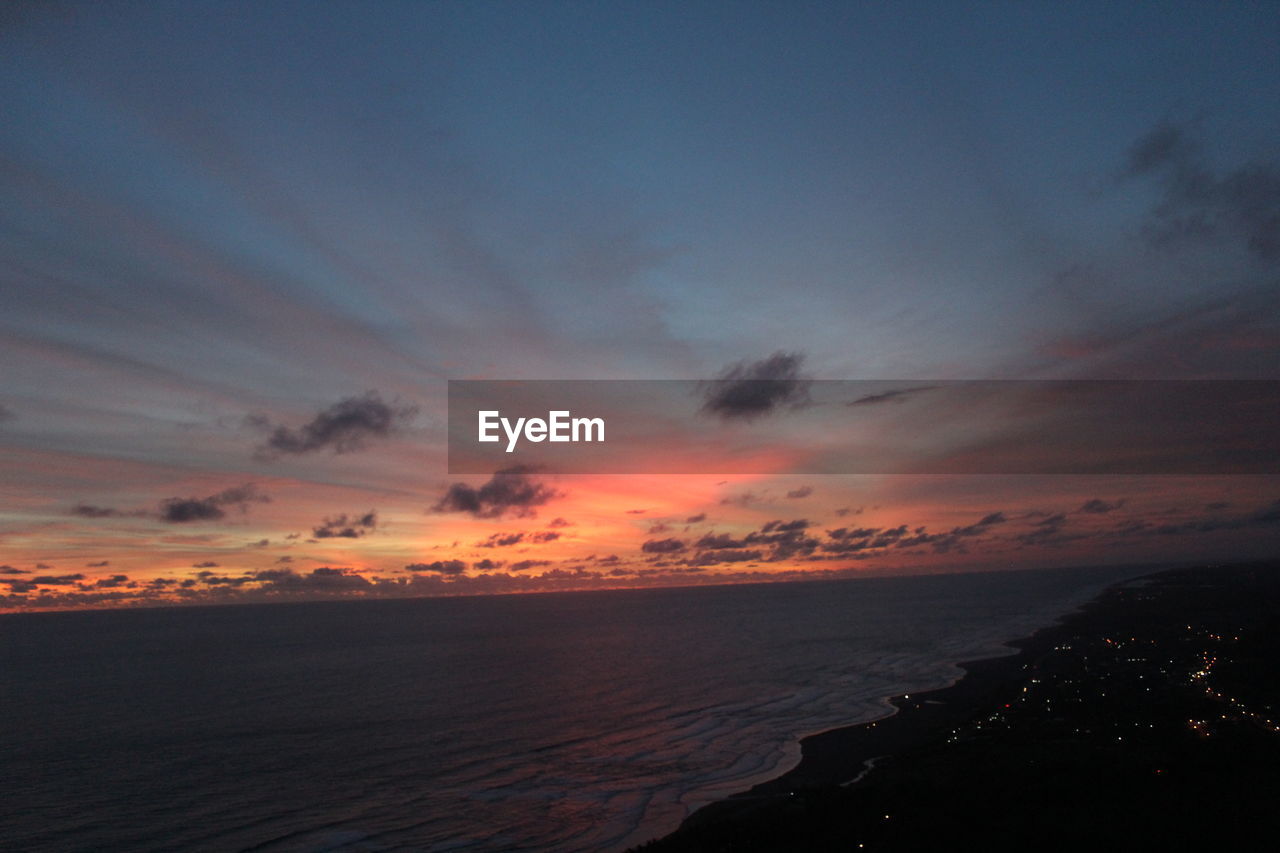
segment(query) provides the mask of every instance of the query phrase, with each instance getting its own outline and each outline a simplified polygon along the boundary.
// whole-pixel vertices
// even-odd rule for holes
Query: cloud
[[[281,425],[273,426],[263,415],[251,416],[248,422],[260,429],[269,430],[270,434],[265,443],[258,448],[256,454],[259,458],[273,459],[283,455],[301,455],[328,449],[338,455],[364,449],[370,440],[387,437],[417,414],[417,408],[384,402],[376,391],[369,391],[365,395],[343,399],[319,412],[313,419],[295,430]]]
[[[951,532],[952,535],[960,537],[969,537],[979,535],[987,531],[987,529],[995,525],[1006,523],[1007,519],[1003,512],[993,512],[986,515],[976,523],[963,527],[954,528]]]
[[[212,568],[216,568],[220,566],[217,562],[209,561],[204,561],[199,563],[193,564],[193,568],[203,569]]]
[[[0,403],[0,422],[4,422],[16,418],[12,410]]]
[[[109,577],[97,580],[93,585],[93,589],[114,588],[124,586],[130,583],[128,576],[121,574],[117,574]]]
[[[8,565],[0,565],[0,575],[9,574],[7,575],[22,574],[29,574],[29,571],[20,569]]]
[[[552,561],[546,560],[537,560],[529,559],[513,563],[509,566],[510,571],[521,572],[537,567],[550,565]]]
[[[521,532],[515,532],[511,533],[499,533],[491,534],[487,539],[473,543],[475,546],[487,548],[507,547],[515,545],[523,541],[525,534]]]
[[[671,531],[671,526],[664,522],[656,522],[651,525],[647,531],[648,535],[657,535]]]
[[[484,540],[473,543],[474,546],[488,548],[509,547],[523,542],[531,544],[543,544],[557,540],[561,537],[560,533],[552,531],[537,531],[528,533],[524,532],[497,533],[492,534]]]
[[[686,524],[693,524],[705,521],[707,517],[707,513],[700,513],[688,517],[684,520]]]
[[[262,503],[271,501],[269,497],[258,492],[254,483],[248,483],[204,498],[169,498],[162,501],[159,506],[159,517],[161,521],[172,523],[217,520],[226,516],[226,507],[238,506],[242,512],[247,511],[249,503]]]
[[[1239,240],[1255,257],[1269,262],[1280,260],[1280,170],[1270,163],[1253,163],[1220,173],[1209,165],[1198,141],[1182,126],[1164,122],[1140,138],[1130,150],[1123,174],[1124,178],[1155,177],[1162,181],[1162,196],[1147,218],[1146,233],[1153,244],[1162,246],[1223,236]]]
[[[373,589],[373,585],[365,578],[347,568],[320,567],[307,574],[296,573],[291,569],[269,569],[251,573],[249,577],[261,583],[261,589],[268,592],[311,593],[338,593],[365,592]]]
[[[809,486],[802,486],[796,489],[786,492],[786,497],[789,499],[803,499],[813,494],[813,488]]]
[[[505,565],[505,561],[497,561],[486,558],[472,564],[473,568],[479,571],[490,571],[498,569]]]
[[[758,561],[763,560],[763,552],[759,550],[745,549],[740,550],[734,549],[719,549],[714,551],[700,552],[688,561],[693,566],[703,566],[727,563]]]
[[[548,523],[547,527],[552,528],[561,528],[570,526],[574,526],[573,523],[562,517],[557,517]]]
[[[1076,511],[1080,513],[1097,514],[1104,514],[1109,513],[1124,506],[1126,501],[1123,499],[1113,503],[1109,503],[1103,500],[1095,498],[1087,501]]]
[[[533,507],[544,505],[551,500],[561,496],[559,492],[531,477],[531,469],[520,466],[496,472],[491,479],[477,488],[464,483],[455,483],[449,486],[444,495],[431,510],[437,513],[466,512],[477,518],[497,518],[509,515],[516,517],[530,517],[536,514]]]
[[[676,553],[685,550],[686,544],[681,540],[674,538],[669,538],[658,540],[649,540],[643,543],[641,550],[645,553],[656,554],[661,554]]]
[[[763,360],[752,362],[740,362],[725,369],[714,381],[702,383],[700,387],[704,400],[701,410],[724,420],[741,420],[750,421],[773,412],[784,405],[797,408],[808,403],[811,381],[803,377],[800,369],[804,358],[803,354],[778,351]]]
[[[106,567],[110,565],[109,560],[102,560],[102,561],[87,563],[85,567],[92,568],[97,568]]]
[[[0,584],[8,584],[17,591],[17,587],[33,588],[37,586],[65,586],[74,584],[85,579],[85,575],[77,573],[64,575],[38,575],[27,578],[9,579],[0,579]]]
[[[334,538],[358,538],[377,528],[377,512],[372,510],[362,515],[348,517],[346,513],[332,518],[326,517],[322,524],[313,528],[313,535],[315,539]]]
[[[787,522],[779,520],[769,521],[760,529],[764,533],[768,533],[774,531],[780,532],[801,531],[806,529],[810,526],[810,522],[806,519],[799,519]]]
[[[749,491],[747,491],[735,496],[723,498],[720,502],[721,505],[730,505],[744,507],[763,500],[761,496]]]
[[[743,548],[746,544],[744,540],[739,539],[735,539],[728,533],[712,534],[708,533],[696,541],[695,547],[702,550],[735,549]]]
[[[428,572],[443,575],[460,575],[466,570],[466,564],[459,560],[446,560],[427,563],[414,563],[406,565],[405,569],[412,572]]]
[[[120,510],[113,508],[80,503],[71,508],[70,514],[86,518],[143,517],[147,515],[146,511],[138,510]]]
[[[876,394],[866,395],[845,404],[850,407],[890,403],[902,403],[914,395],[934,389],[939,386],[925,386],[890,390]]]

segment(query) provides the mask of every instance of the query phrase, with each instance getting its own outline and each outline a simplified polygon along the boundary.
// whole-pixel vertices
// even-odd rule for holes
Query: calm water
[[[884,714],[884,696],[949,683],[958,673],[951,662],[1000,653],[1000,642],[1029,632],[1096,594],[1107,583],[1135,573],[1111,568],[689,589],[0,616],[0,848],[15,850],[505,851],[619,849],[670,830],[693,807],[777,774],[796,760],[800,735]]]

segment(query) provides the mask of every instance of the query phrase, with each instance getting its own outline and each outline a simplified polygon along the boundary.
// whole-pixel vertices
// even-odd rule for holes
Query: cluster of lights
[[[1251,710],[1246,704],[1213,688],[1207,681],[1220,658],[1211,651],[1207,650],[1200,653],[1201,667],[1190,674],[1190,680],[1201,685],[1207,697],[1216,701],[1225,703],[1240,717],[1250,720],[1274,733],[1280,733],[1280,726],[1274,720],[1262,713]],[[1189,727],[1197,733],[1207,737],[1210,733],[1207,728],[1207,721],[1199,720],[1188,720]],[[1238,636],[1227,637],[1219,634],[1206,632],[1206,638],[1216,642],[1235,642],[1239,640]],[[1224,713],[1220,718],[1226,721],[1230,717]],[[1186,627],[1191,631],[1191,626]]]

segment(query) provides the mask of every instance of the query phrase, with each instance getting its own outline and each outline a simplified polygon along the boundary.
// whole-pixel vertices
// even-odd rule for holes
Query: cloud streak
[[[259,458],[269,460],[285,455],[302,455],[328,450],[335,454],[351,453],[364,449],[371,440],[386,438],[413,418],[419,410],[415,407],[385,402],[375,390],[361,396],[345,398],[319,412],[308,422],[296,428],[272,424],[262,415],[251,416],[249,422],[253,427],[271,432],[266,441],[258,447],[255,455]]]

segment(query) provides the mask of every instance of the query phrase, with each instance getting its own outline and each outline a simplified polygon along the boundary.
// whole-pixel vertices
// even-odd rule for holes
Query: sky
[[[879,573],[1265,557],[1280,547],[1280,478],[1262,475],[794,475],[784,462],[739,474],[561,475],[507,469],[462,476],[447,473],[447,379],[703,379],[762,374],[781,355],[795,379],[942,381],[972,379],[1280,379],[1280,20],[1271,4],[827,3],[187,3],[9,3],[0,17],[0,610],[491,592],[793,579]]]

